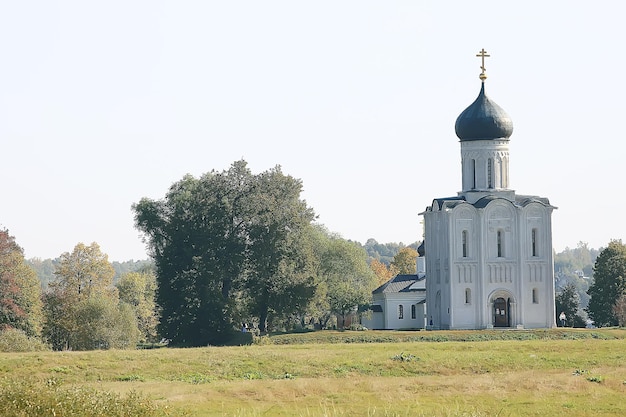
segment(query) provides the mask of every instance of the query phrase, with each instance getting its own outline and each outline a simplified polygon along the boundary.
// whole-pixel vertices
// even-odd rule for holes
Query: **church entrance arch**
[[[494,309],[493,313],[494,317],[494,327],[510,327],[510,301],[500,297],[493,302]]]
[[[501,328],[506,327],[512,327],[512,323],[514,322],[515,306],[515,302],[511,294],[505,290],[499,290],[492,293],[490,298],[491,302],[491,323],[494,328],[499,327]]]

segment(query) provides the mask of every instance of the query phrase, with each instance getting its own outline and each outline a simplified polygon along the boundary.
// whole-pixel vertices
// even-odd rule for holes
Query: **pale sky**
[[[188,173],[198,176],[213,169],[221,171],[243,157],[255,174],[281,164],[283,172],[304,181],[304,197],[328,229],[352,240],[409,243],[423,239],[419,214],[437,197],[455,196],[461,188],[460,146],[454,131],[455,118],[478,96],[480,60],[474,56],[482,47],[488,51],[486,94],[508,112],[515,126],[510,144],[511,186],[518,193],[548,197],[557,208],[553,215],[553,243],[557,252],[583,241],[595,248],[606,246],[611,238],[626,239],[626,195],[623,191],[626,149],[623,127],[626,107],[625,3],[621,1],[314,1],[0,1],[0,142],[2,146],[0,224],[13,235],[29,257],[54,258],[82,243],[97,242],[111,260],[146,259],[146,250],[134,225],[131,205],[144,197],[163,198],[169,186]]]

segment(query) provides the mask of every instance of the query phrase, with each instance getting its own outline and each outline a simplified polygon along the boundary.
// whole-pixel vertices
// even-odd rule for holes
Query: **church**
[[[489,57],[483,48],[477,56],[481,58],[480,91],[476,100],[459,115],[455,124],[455,131],[460,143],[462,187],[455,197],[435,198],[422,214],[424,221],[424,252],[426,267],[426,304],[428,325],[435,329],[542,328],[555,327],[555,303],[551,216],[554,209],[547,198],[530,195],[519,195],[510,187],[509,166],[509,143],[513,130],[513,122],[506,112],[486,95],[485,88],[486,74],[484,57]]]
[[[480,91],[476,100],[458,116],[455,126],[461,153],[461,190],[456,196],[437,198],[421,214],[424,220],[424,240],[418,251],[417,274],[398,276],[374,290],[370,316],[361,321],[367,327],[377,329],[476,329],[507,328],[526,329],[555,327],[555,298],[551,216],[554,209],[547,198],[530,195],[519,195],[510,187],[509,166],[509,143],[514,124],[506,112],[485,94],[485,58],[489,56],[483,48],[477,56],[481,58]]]

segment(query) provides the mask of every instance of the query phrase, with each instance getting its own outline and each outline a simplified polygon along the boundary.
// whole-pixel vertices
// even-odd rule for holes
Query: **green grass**
[[[224,416],[442,416],[626,415],[626,333],[625,329],[597,330],[554,330],[545,331],[381,332],[321,332],[272,336],[262,345],[184,349],[160,349],[127,351],[0,353],[0,379],[7,381],[29,380],[44,387],[49,380],[68,390],[82,389],[90,395],[111,393],[123,400],[130,395],[138,402],[149,404],[151,415]]]

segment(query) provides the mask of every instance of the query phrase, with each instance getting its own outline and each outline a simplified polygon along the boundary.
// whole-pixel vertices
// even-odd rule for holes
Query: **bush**
[[[117,394],[76,387],[72,388],[66,388],[58,385],[56,381],[52,379],[44,383],[38,383],[31,381],[11,381],[5,380],[0,383],[0,389],[3,393],[0,397],[0,407],[3,415],[21,417],[56,416],[88,417],[120,417],[124,416],[143,417],[152,417],[168,415],[165,409],[161,409],[150,401],[132,392],[127,397],[122,397]]]
[[[0,332],[0,351],[5,352],[20,352],[39,351],[50,350],[49,346],[43,343],[40,339],[33,337],[29,337],[24,331],[10,328]]]

